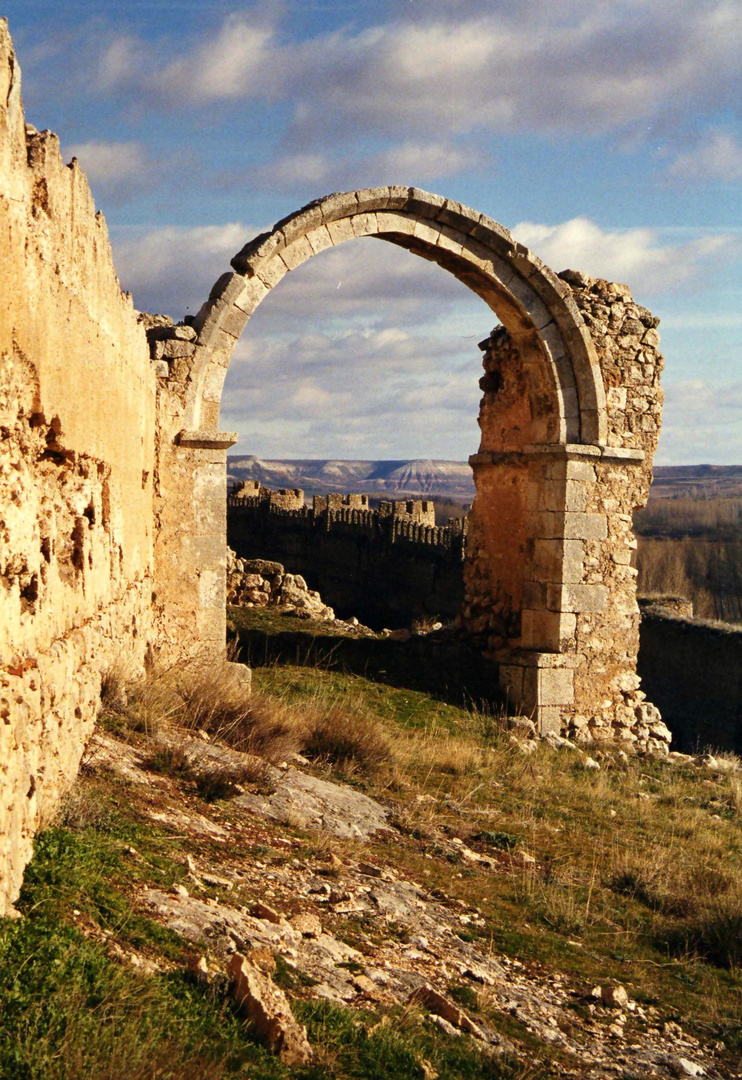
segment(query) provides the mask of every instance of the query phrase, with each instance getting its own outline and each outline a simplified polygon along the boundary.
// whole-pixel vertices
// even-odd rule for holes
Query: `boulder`
[[[263,972],[240,953],[234,953],[226,967],[231,980],[231,991],[240,1009],[245,1016],[258,1040],[287,1065],[302,1065],[311,1061],[313,1054],[307,1038],[306,1029],[296,1021],[287,998],[281,989],[275,985],[269,975]]]

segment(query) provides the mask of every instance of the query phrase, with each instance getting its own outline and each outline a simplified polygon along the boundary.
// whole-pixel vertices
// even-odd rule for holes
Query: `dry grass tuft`
[[[186,729],[205,731],[214,738],[241,752],[256,755],[272,761],[281,760],[300,749],[300,737],[296,720],[292,713],[280,700],[256,693],[249,695],[229,664],[217,669],[203,665],[193,665],[190,670],[176,678],[175,689],[181,703],[176,723]]]
[[[316,703],[304,712],[302,718],[303,727],[302,744],[303,752],[312,760],[332,764],[346,771],[352,767],[368,773],[375,772],[390,759],[392,752],[391,744],[382,725],[357,703],[342,703],[336,702],[323,706]]]

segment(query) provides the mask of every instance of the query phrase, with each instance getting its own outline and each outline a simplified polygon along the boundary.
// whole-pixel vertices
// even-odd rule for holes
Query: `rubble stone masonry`
[[[5,23],[0,21],[0,519],[0,914],[17,894],[36,830],[49,818],[60,794],[73,779],[97,713],[102,673],[115,662],[142,667],[151,624],[155,384],[145,335],[130,300],[117,285],[104,219],[96,214],[86,179],[76,163],[63,165],[56,136],[25,125],[20,94],[20,74]]]

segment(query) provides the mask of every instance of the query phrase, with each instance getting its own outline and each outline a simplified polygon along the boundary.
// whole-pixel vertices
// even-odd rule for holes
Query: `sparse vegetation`
[[[473,913],[456,931],[458,939],[517,963],[520,970],[562,978],[573,995],[575,1026],[587,1022],[583,996],[593,984],[622,983],[645,1011],[636,1031],[677,1021],[730,1062],[739,1058],[742,1008],[742,783],[735,759],[717,757],[718,768],[635,759],[597,749],[601,770],[586,770],[572,752],[541,747],[529,756],[520,751],[498,716],[334,669],[273,666],[254,670],[251,699],[226,678],[189,677],[179,668],[118,689],[105,705],[105,723],[136,744],[158,784],[140,805],[113,775],[84,769],[56,824],[39,838],[20,904],[25,919],[0,925],[3,1009],[0,1013],[0,1075],[16,1080],[39,1077],[233,1077],[333,1080],[450,1077],[556,1077],[571,1068],[558,1048],[539,1043],[488,988],[453,978],[445,988],[452,1001],[520,1047],[520,1061],[485,1056],[468,1037],[445,1037],[418,1009],[381,1005],[346,1009],[312,997],[314,980],[295,967],[276,970],[319,1053],[312,1067],[288,1069],[254,1043],[230,1004],[223,979],[202,983],[191,974],[195,948],[142,913],[136,899],[145,886],[168,890],[191,882],[188,857],[195,854],[221,869],[284,865],[289,841],[307,869],[336,887],[349,860],[364,858]],[[179,726],[255,754],[239,783],[260,790],[265,780],[256,748],[274,761],[288,744],[310,757],[321,776],[347,778],[390,808],[395,831],[364,844],[306,830],[300,822],[264,823],[242,841],[240,818],[231,803],[235,773],[199,772],[174,740]],[[171,791],[231,829],[229,845],[187,836],[181,825],[154,822],[149,813],[159,790]],[[335,931],[369,958],[385,939],[406,947],[414,935],[404,926],[350,914]],[[235,905],[263,898],[260,876],[227,894]],[[199,886],[218,898],[220,885]],[[111,1071],[122,1058],[129,1071]]]

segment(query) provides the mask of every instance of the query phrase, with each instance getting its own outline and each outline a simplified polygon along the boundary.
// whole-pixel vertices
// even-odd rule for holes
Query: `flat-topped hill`
[[[426,459],[412,460],[364,460],[302,459],[266,460],[251,456],[230,456],[228,460],[229,481],[253,479],[271,487],[300,487],[308,495],[350,491],[362,493],[395,494],[424,494],[453,497],[469,501],[474,498],[474,486],[471,468],[467,462],[446,461]]]

